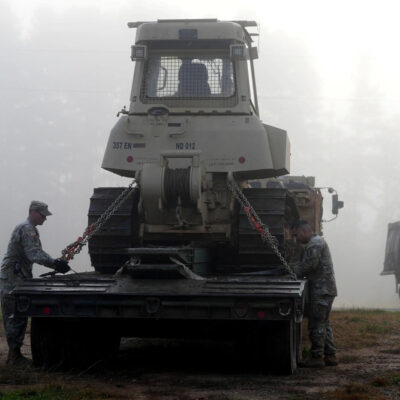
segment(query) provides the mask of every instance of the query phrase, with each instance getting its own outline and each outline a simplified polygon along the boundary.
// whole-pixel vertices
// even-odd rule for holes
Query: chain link
[[[82,236],[62,250],[62,256],[61,258],[68,262],[72,260],[76,254],[79,254],[82,249],[87,243],[91,237],[99,231],[113,214],[117,211],[133,191],[138,189],[138,185],[134,179],[127,188],[125,188],[106,210],[96,221],[87,227]]]
[[[250,203],[238,185],[235,180],[231,179],[233,180],[228,182],[228,188],[232,193],[234,197],[239,203],[245,212],[247,217],[249,221],[250,226],[254,226],[255,229],[260,233],[262,241],[268,245],[269,245],[281,262],[290,276],[294,279],[296,279],[296,276],[293,270],[287,262],[278,248],[278,242],[277,238],[272,235],[267,225],[263,223]]]

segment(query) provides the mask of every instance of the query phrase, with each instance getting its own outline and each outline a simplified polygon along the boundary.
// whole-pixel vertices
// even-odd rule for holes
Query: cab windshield
[[[233,64],[229,58],[217,57],[183,57],[164,55],[150,56],[146,64],[141,90],[141,98],[146,102],[165,100],[169,99],[175,102],[179,100],[187,100],[225,99],[232,98],[236,93]]]

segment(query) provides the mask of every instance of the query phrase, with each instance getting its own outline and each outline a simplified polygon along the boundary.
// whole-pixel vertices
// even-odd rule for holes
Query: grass
[[[350,385],[346,385],[345,387],[336,389],[329,393],[327,393],[325,398],[328,400],[388,400],[388,398],[380,393],[369,385],[364,385],[352,384]]]
[[[383,321],[379,324],[375,323],[365,323],[360,326],[359,331],[360,333],[365,334],[371,334],[382,335],[390,333],[393,329],[393,325],[392,327],[387,321]]]
[[[325,395],[327,400],[387,400],[388,398],[378,389],[392,387],[399,387],[399,393],[400,391],[400,371],[387,374],[383,376],[375,377],[372,381],[365,384],[353,384],[347,385],[343,388],[339,388]]]
[[[346,353],[347,350],[366,348],[379,344],[388,336],[397,333],[400,337],[400,312],[388,312],[381,310],[350,309],[348,310],[332,311],[330,321],[334,332],[336,344],[339,350],[339,357],[341,364],[358,362],[352,353]],[[370,381],[365,383],[355,383],[338,388],[330,392],[319,395],[319,399],[334,400],[388,400],[385,391],[400,391],[400,371],[394,371],[377,376]],[[399,345],[392,349],[385,350],[385,352],[392,354],[400,354],[400,341]],[[306,337],[303,342],[306,352],[309,351],[310,343]],[[299,400],[308,398],[299,396]],[[307,336],[307,329],[302,332]]]
[[[359,349],[365,347],[369,347],[377,344],[387,335],[397,331],[400,335],[400,312],[388,312],[381,310],[348,309],[348,310],[333,311],[330,316],[330,320],[334,333],[336,345],[340,350],[353,349]],[[303,356],[308,354],[310,346],[308,339],[307,324],[303,324],[303,329]]]
[[[396,372],[394,372],[383,376],[377,377],[372,380],[371,385],[378,387],[397,386],[399,386],[399,391],[400,389],[400,371]]]
[[[11,384],[14,385],[24,385],[37,383],[38,379],[42,379],[42,375],[39,370],[17,368],[15,367],[4,366],[0,366],[0,385],[7,385]],[[0,396],[0,400],[2,399]]]
[[[85,389],[68,388],[58,385],[51,385],[35,388],[27,388],[15,390],[0,390],[0,400],[91,400],[112,399],[116,399],[111,395],[106,393]]]
[[[111,386],[99,386],[97,376],[89,376],[87,381],[79,380],[76,375],[46,372],[35,369],[31,370],[20,370],[0,365],[0,400],[113,400],[134,398],[128,395],[131,382],[123,379],[119,381],[114,375],[112,371],[105,371],[103,382],[106,377],[108,382],[112,382]],[[339,350],[339,359],[342,364],[349,364],[357,362],[357,353],[345,350],[366,348],[381,343],[390,335],[396,334],[400,336],[400,312],[386,312],[382,310],[355,310],[348,310],[332,311],[330,320],[334,331],[336,343]],[[370,375],[355,380],[353,384],[340,387],[330,392],[319,393],[289,394],[284,399],[303,400],[307,399],[330,400],[384,400],[386,392],[400,390],[400,371],[387,371],[374,377]],[[400,339],[398,343],[383,347],[386,353],[399,354],[400,350]],[[217,391],[225,391],[227,385],[225,381],[222,387],[213,387],[209,382],[205,389]],[[212,400],[231,400],[231,397],[216,393]],[[305,352],[309,351],[306,324],[304,324]],[[157,390],[145,394],[150,398],[162,397]],[[86,387],[87,383],[96,385],[93,390]],[[142,386],[146,382],[141,380]],[[209,400],[210,395],[204,398]],[[117,375],[121,372],[116,370]]]
[[[355,310],[337,311],[333,311],[331,315],[331,324],[333,328],[336,342],[339,349],[352,349],[372,346],[379,343],[385,336],[395,332],[400,333],[400,312],[386,312],[382,310],[365,310],[353,309]]]

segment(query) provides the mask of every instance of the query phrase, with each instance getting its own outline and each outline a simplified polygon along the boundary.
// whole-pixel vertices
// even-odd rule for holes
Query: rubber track
[[[244,194],[264,224],[268,226],[271,233],[278,239],[280,253],[285,254],[285,227],[287,231],[298,216],[297,208],[293,198],[289,191],[285,189],[273,188],[252,188],[243,190]],[[259,233],[251,226],[246,215],[243,210],[240,210],[239,219],[239,258],[241,267],[254,265],[267,266],[279,265],[280,261],[269,246],[263,243]]]
[[[130,257],[126,255],[118,254],[118,249],[132,247],[135,234],[133,221],[135,213],[135,206],[137,203],[137,195],[132,194],[112,216],[96,235],[89,240],[89,252],[92,265],[96,271],[104,273],[113,273],[121,267]],[[90,201],[90,206],[88,214],[89,224],[95,222],[115,199],[125,188],[123,187],[101,187],[95,189]]]

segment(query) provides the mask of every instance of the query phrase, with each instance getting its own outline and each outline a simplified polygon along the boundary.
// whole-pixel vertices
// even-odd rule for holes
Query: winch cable
[[[87,243],[93,235],[99,231],[108,220],[122,205],[131,194],[134,191],[138,189],[138,185],[135,179],[120,194],[105,211],[95,222],[91,224],[87,227],[82,235],[75,241],[67,246],[61,251],[62,255],[60,258],[67,262],[71,261],[77,253],[78,255],[82,249]],[[48,273],[42,274],[41,277],[53,275],[57,273],[57,271],[53,271]],[[79,273],[71,268],[71,271],[77,274]]]
[[[278,240],[271,233],[267,225],[263,223],[250,203],[239,186],[233,178],[231,181],[228,181],[228,189],[232,192],[233,196],[238,202],[241,206],[247,217],[249,221],[250,226],[253,226],[256,231],[260,234],[262,241],[270,247],[281,262],[285,269],[292,279],[297,279],[295,274],[293,270],[287,262],[278,248]]]
[[[177,199],[180,198],[183,204],[190,202],[190,175],[191,171],[190,167],[186,168],[182,168],[172,169],[166,168],[164,176],[164,192],[167,204],[172,206],[177,204]]]

